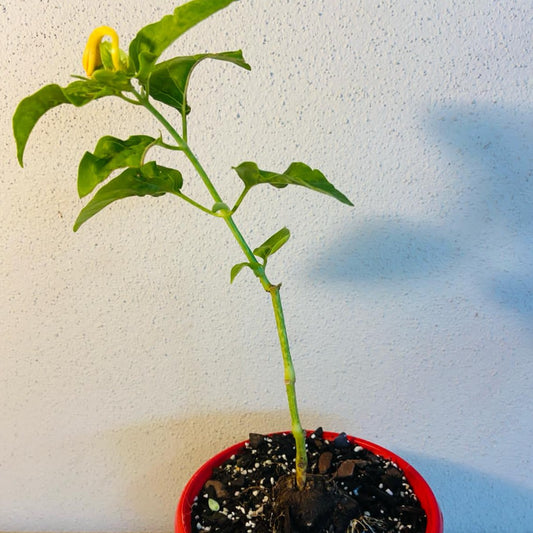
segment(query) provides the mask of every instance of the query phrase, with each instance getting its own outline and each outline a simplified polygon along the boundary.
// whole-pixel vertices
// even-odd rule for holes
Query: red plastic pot
[[[350,436],[348,436],[350,442],[355,443],[375,454],[392,461],[398,465],[404,473],[427,515],[427,522],[426,533],[443,533],[443,517],[433,492],[422,476],[407,462],[392,452],[374,443]],[[185,487],[178,504],[175,522],[175,533],[191,533],[191,505],[205,483],[210,479],[213,469],[220,465],[243,447],[247,440],[227,448],[213,457],[201,466],[193,475]],[[337,437],[339,433],[324,432],[324,438],[331,441]]]

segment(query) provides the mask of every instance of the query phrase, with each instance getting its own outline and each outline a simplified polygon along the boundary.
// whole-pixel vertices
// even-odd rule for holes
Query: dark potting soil
[[[291,433],[266,436],[252,433],[246,446],[213,472],[211,479],[207,481],[192,507],[191,520],[192,532],[251,533],[385,533],[401,532],[424,533],[426,528],[426,516],[404,475],[396,464],[349,442],[343,432],[333,441],[326,440],[320,428],[306,438],[309,463],[308,482],[303,492],[294,488],[294,468],[295,450],[294,439]]]

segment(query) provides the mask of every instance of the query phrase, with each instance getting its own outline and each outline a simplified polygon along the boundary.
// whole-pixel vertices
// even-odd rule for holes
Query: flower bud
[[[105,36],[111,37],[111,57],[114,69],[115,70],[120,70],[120,55],[118,35],[114,29],[108,26],[100,26],[93,30],[88,39],[82,58],[83,67],[89,77],[93,74],[97,67],[101,66],[102,62],[100,52],[100,43]]]

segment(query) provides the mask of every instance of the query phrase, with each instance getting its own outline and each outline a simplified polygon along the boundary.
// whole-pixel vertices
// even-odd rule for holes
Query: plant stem
[[[195,201],[189,197],[180,192],[173,192],[173,194],[177,196],[202,211],[206,213],[214,216],[214,212],[209,209],[203,206]]]
[[[301,425],[297,404],[295,385],[295,372],[290,351],[280,294],[280,285],[273,285],[266,276],[264,266],[257,259],[252,250],[241,233],[231,215],[243,199],[248,189],[244,190],[233,210],[222,214],[221,218],[223,218],[247,259],[254,268],[252,269],[266,291],[270,293],[275,317],[277,330],[283,359],[285,383],[291,421],[291,430],[295,440],[296,450],[296,480],[299,490],[303,489],[305,485],[308,461],[305,444],[305,433]],[[135,92],[136,96],[141,104],[163,125],[189,160],[201,178],[215,202],[222,202],[221,197],[205,171],[185,140],[149,101],[148,97]],[[179,196],[193,205],[213,215],[213,213],[186,196],[179,194]],[[183,122],[184,133],[186,136],[186,121]]]
[[[271,295],[272,301],[283,359],[285,378],[285,384],[292,426],[291,429],[295,439],[296,451],[296,480],[298,488],[302,490],[305,485],[308,462],[305,444],[305,433],[301,425],[297,403],[295,384],[295,373],[290,352],[288,338],[284,318],[280,295],[280,285],[272,285],[269,291]]]
[[[250,262],[262,267],[254,271],[265,289],[271,296],[283,361],[285,384],[291,422],[291,430],[295,440],[296,454],[295,462],[297,487],[301,490],[305,487],[308,461],[305,443],[305,433],[301,425],[297,403],[295,384],[295,372],[292,360],[281,300],[280,293],[280,285],[272,285],[267,277],[263,266],[259,265],[253,253],[240,233],[230,214],[224,217],[230,229]]]
[[[242,201],[248,192],[249,191],[249,187],[246,186],[232,208],[231,211],[232,214],[236,212]]]
[[[134,90],[133,92],[138,99],[140,104],[144,106],[165,128],[176,142],[179,148],[183,150],[183,151],[194,167],[211,195],[215,202],[222,202],[222,200],[208,176],[191,150],[189,146],[162,114],[152,105],[147,96],[141,94]]]

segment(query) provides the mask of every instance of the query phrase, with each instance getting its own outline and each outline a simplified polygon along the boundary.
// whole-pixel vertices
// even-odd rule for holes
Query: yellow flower
[[[89,77],[92,75],[96,68],[102,65],[102,62],[100,54],[100,43],[105,36],[111,37],[111,57],[114,69],[115,70],[120,70],[120,55],[118,35],[114,29],[108,26],[100,26],[93,30],[89,37],[82,59],[83,67]]]

